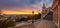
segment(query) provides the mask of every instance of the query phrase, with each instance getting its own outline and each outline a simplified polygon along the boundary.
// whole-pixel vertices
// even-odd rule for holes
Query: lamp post
[[[34,11],[32,11],[33,18],[32,21],[33,28],[34,28]]]
[[[1,9],[0,11],[0,16],[1,14]]]
[[[34,23],[34,11],[32,11],[33,19],[32,18],[32,23]]]

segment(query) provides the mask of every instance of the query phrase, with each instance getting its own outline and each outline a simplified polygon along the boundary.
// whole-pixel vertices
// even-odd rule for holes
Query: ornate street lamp
[[[32,24],[34,24],[34,7],[30,7],[32,8],[32,13],[33,19],[32,20]]]
[[[32,18],[32,23],[34,23],[34,11],[32,11],[33,19]]]

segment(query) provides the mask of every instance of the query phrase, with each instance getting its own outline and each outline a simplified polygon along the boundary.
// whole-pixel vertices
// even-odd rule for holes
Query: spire
[[[43,9],[46,8],[44,1],[43,2],[43,8],[42,6]]]

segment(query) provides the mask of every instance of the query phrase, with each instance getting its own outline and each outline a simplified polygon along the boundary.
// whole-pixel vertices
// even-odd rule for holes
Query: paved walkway
[[[34,26],[32,24],[20,26],[18,27],[13,27],[16,28],[55,28],[55,26],[53,22],[51,21],[46,20],[42,20],[39,22],[38,20],[38,23],[35,23]]]
[[[55,28],[55,26],[53,22],[51,21],[45,20],[41,20],[41,22],[36,25],[35,24],[35,28]]]

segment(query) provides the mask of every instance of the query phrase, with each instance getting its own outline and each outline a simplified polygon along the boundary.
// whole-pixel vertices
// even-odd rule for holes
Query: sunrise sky
[[[45,1],[44,2],[46,6],[47,7],[51,7],[53,0],[6,0],[0,0],[0,9],[1,9],[3,14],[32,14],[32,11],[34,11],[36,15],[39,11],[41,14],[43,3],[43,1]]]

